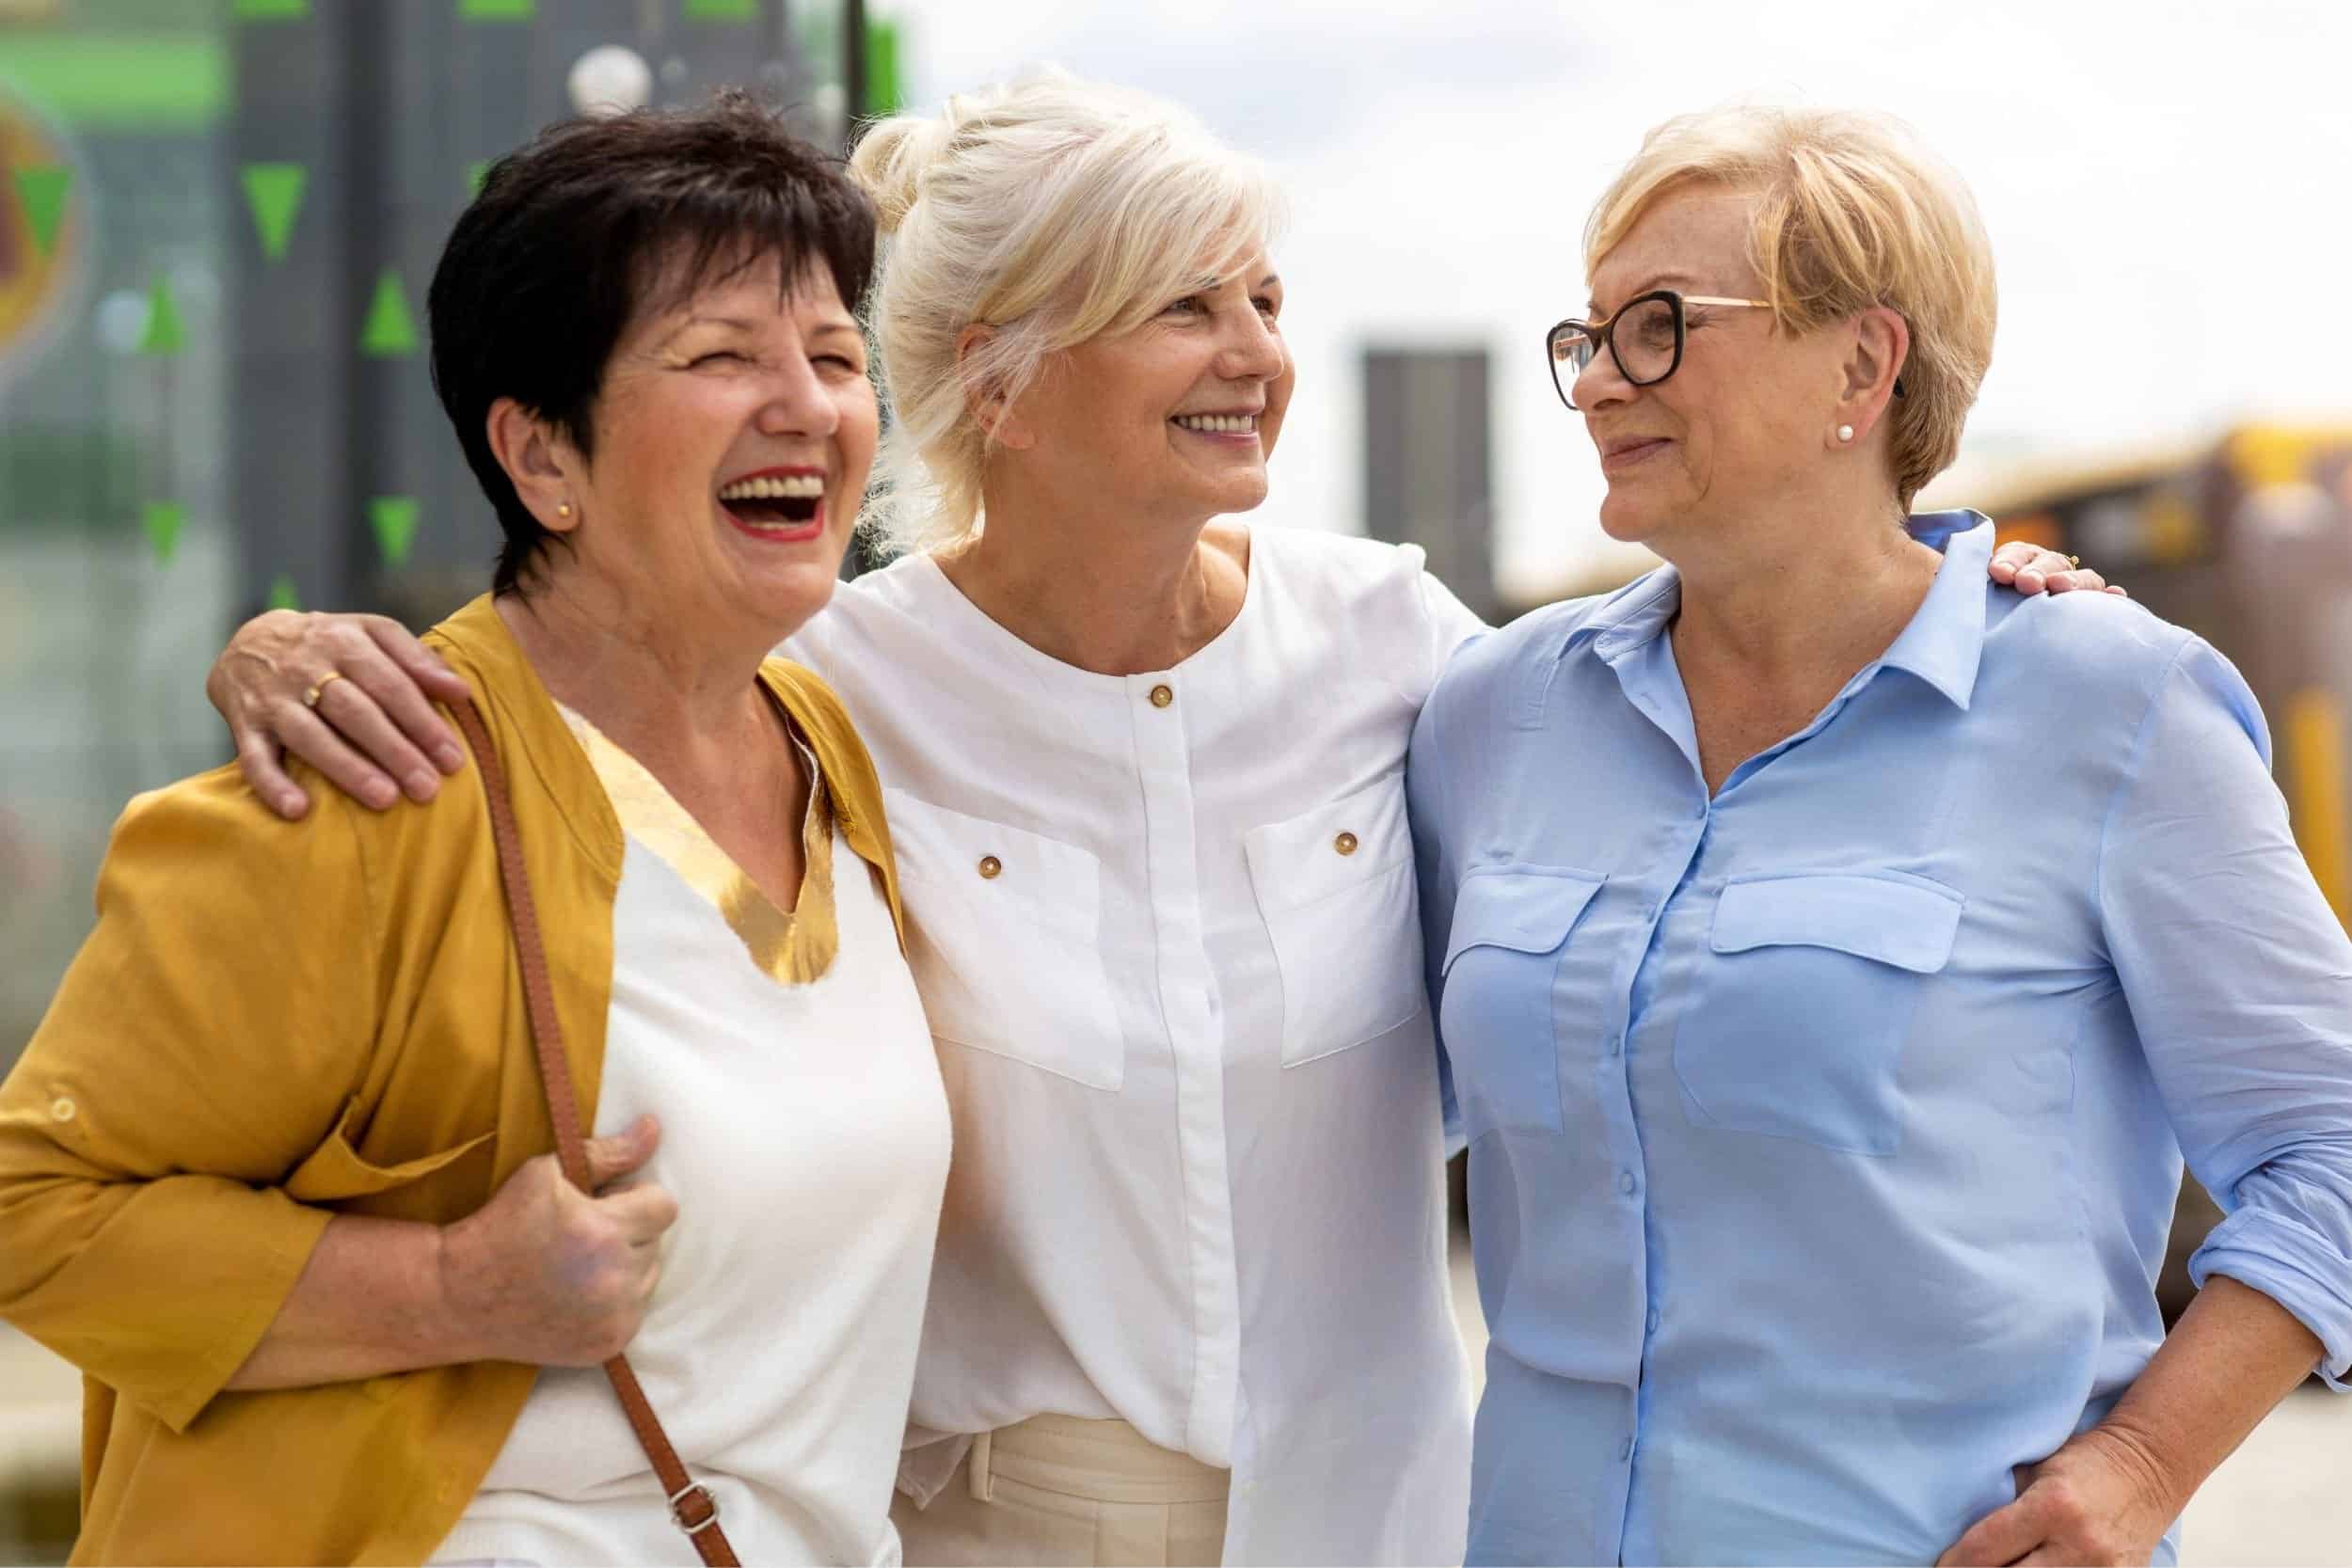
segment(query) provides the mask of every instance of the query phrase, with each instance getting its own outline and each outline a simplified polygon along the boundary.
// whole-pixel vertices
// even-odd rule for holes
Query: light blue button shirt
[[[2153,1294],[2184,1156],[2230,1214],[2194,1261],[2273,1295],[2319,1336],[2334,1378],[2352,1363],[2352,950],[2291,838],[2260,712],[2236,671],[2205,642],[2111,595],[2023,599],[1985,581],[1992,525],[1963,513],[1914,522],[1949,534],[1947,562],[1909,627],[1800,734],[1741,765],[1710,800],[1667,630],[1680,593],[1669,567],[1608,598],[1554,606],[1468,646],[1421,716],[1408,769],[1432,993],[1465,1133],[1478,1284],[1491,1339],[1475,1437],[1470,1562],[1927,1562],[2014,1493],[2010,1466],[2041,1460],[2111,1408],[2162,1337]]]

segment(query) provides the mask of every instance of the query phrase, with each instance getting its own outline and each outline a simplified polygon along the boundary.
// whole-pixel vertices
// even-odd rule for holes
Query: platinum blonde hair
[[[977,531],[991,440],[973,409],[979,394],[1015,402],[1057,353],[1099,336],[1134,330],[1172,302],[1231,274],[1273,241],[1283,213],[1279,190],[1261,162],[1223,146],[1189,112],[1158,98],[1052,72],[952,98],[938,116],[898,115],[873,124],[851,157],[851,171],[874,198],[884,241],[868,325],[891,416],[864,523],[897,548],[935,548]],[[958,361],[958,338],[975,324],[993,330]]]
[[[1888,117],[1851,112],[1740,105],[1675,118],[1656,127],[1592,210],[1583,239],[1587,275],[1660,200],[1695,185],[1714,185],[1757,196],[1749,249],[1780,329],[1799,334],[1882,304],[1902,315],[1912,341],[1901,376],[1906,395],[1889,408],[1891,478],[1905,511],[1916,492],[1955,459],[1965,420],[1989,366],[1998,314],[1991,244],[1967,185],[1902,123]]]

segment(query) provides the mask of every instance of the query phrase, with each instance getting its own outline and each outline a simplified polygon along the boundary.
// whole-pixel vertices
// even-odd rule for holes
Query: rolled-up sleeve
[[[2188,641],[2152,702],[2102,836],[2098,897],[2111,957],[2187,1163],[2228,1216],[2190,1261],[2194,1280],[2222,1273],[2273,1298],[2312,1330],[2324,1346],[2321,1371],[2340,1389],[2352,1367],[2352,943],[2314,881],[2292,834],[2284,802],[2268,775],[2269,740],[2259,709],[2238,673],[2208,644]]]
[[[345,810],[324,803],[306,823],[275,823],[232,778],[211,774],[134,801],[118,825],[98,881],[98,918],[24,1054],[0,1089],[0,1315],[176,1430],[183,1430],[226,1385],[267,1331],[331,1216],[294,1202],[274,1184],[330,1134],[362,1071],[377,1010],[375,941],[357,838]]]

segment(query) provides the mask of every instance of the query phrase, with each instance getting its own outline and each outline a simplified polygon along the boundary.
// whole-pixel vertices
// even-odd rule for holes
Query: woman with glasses
[[[1739,109],[1667,121],[1597,202],[1585,235],[1592,309],[1549,336],[1562,399],[1581,415],[1608,481],[1602,525],[1669,562],[1612,597],[1541,610],[1464,651],[1419,719],[1409,771],[1432,998],[1470,1145],[1470,1220],[1491,1340],[1475,1447],[1470,1561],[2169,1562],[2173,1523],[2200,1481],[2296,1384],[2352,1367],[2352,946],[2296,849],[2254,700],[2227,660],[2198,638],[2105,594],[2032,601],[1984,589],[1993,527],[1972,513],[1905,518],[1915,493],[1950,461],[1991,353],[1995,297],[1990,246],[1964,188],[1892,124],[1851,115]],[[2229,1214],[2191,1264],[2203,1291],[2168,1340],[2153,1295],[2185,1155]],[[2018,726],[2002,716],[2057,690],[2058,721]]]
[[[1410,549],[1238,520],[1260,505],[1294,382],[1270,248],[1279,199],[1263,170],[1161,102],[1051,77],[875,126],[858,152],[890,242],[871,315],[894,416],[888,513],[912,553],[847,587],[791,649],[842,689],[882,771],[914,937],[910,949],[955,1109],[956,1145],[897,1515],[910,1562],[1448,1561],[1462,1551],[1469,1402],[1449,1301],[1437,1064],[1422,991],[1402,769],[1414,715],[1444,659],[1478,625]],[[256,786],[279,797],[278,738],[358,786],[334,733],[409,773],[439,728],[391,660],[426,666],[388,624],[278,616],[239,633],[220,685]],[[286,681],[333,666],[351,675],[314,717]],[[2066,586],[2063,559],[2022,553],[2026,586]]]

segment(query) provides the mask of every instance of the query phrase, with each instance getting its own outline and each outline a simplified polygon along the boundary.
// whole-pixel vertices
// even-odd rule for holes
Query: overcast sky
[[[2028,454],[2106,453],[2202,436],[2249,415],[2352,418],[2352,6],[2330,0],[2183,4],[2041,0],[1785,5],[1684,0],[1569,5],[1563,0],[871,0],[901,22],[909,93],[918,108],[1040,61],[1172,96],[1280,170],[1294,194],[1295,224],[1278,256],[1302,382],[1275,466],[1271,518],[1359,531],[1358,354],[1365,342],[1486,343],[1495,351],[1499,574],[1525,590],[1595,561],[1612,547],[1593,520],[1600,481],[1581,425],[1552,397],[1541,357],[1542,331],[1586,297],[1576,241],[1588,205],[1652,123],[1676,112],[1747,98],[1891,110],[1911,121],[1970,181],[1994,237],[2003,318],[1994,367],[1970,426],[1963,473]]]

